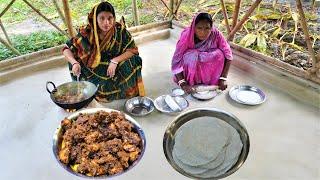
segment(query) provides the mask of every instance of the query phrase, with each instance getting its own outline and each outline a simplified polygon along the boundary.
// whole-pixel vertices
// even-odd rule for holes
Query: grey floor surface
[[[188,110],[198,107],[214,107],[230,112],[239,118],[247,128],[251,144],[249,156],[243,166],[237,172],[224,179],[237,180],[312,180],[320,179],[319,170],[320,165],[319,130],[320,115],[319,108],[307,105],[288,95],[283,91],[255,79],[239,69],[232,66],[229,77],[229,88],[224,92],[210,101],[201,102],[187,96],[190,105]],[[54,104],[45,88],[46,81],[52,81],[58,85],[71,80],[66,67],[58,67],[47,71],[37,72],[24,78],[14,80],[0,86],[0,120],[0,157],[1,161],[0,168],[0,180],[35,180],[41,179],[45,180],[56,179],[82,179],[68,173],[58,164],[52,153],[52,137],[60,121],[69,114]],[[141,118],[134,118],[142,127],[146,135],[147,143],[146,152],[140,163],[127,173],[115,178],[119,179],[136,180],[163,179],[178,180],[187,178],[175,171],[168,163],[163,153],[162,144],[163,135],[168,124],[173,120],[174,116],[163,114],[155,110],[151,115]],[[171,89],[177,86],[171,81],[170,62],[175,47],[176,39],[170,39],[153,41],[140,46],[140,54],[143,59],[143,77],[148,96],[154,99],[161,95],[170,93]],[[229,99],[227,93],[232,85],[249,84],[260,88],[267,94],[267,100],[264,104],[257,106],[247,106],[238,104]],[[106,104],[101,104],[94,101],[88,107],[105,107],[123,110],[124,99]]]

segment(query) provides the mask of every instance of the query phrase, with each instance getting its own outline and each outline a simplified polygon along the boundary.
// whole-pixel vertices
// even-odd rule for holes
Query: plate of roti
[[[212,109],[201,108],[189,111],[177,117],[167,128],[163,140],[163,148],[166,158],[173,168],[183,175],[196,179],[219,179],[230,175],[239,169],[246,159],[248,155],[250,146],[249,137],[246,129],[239,119],[238,119],[232,114],[222,110],[211,108]]]

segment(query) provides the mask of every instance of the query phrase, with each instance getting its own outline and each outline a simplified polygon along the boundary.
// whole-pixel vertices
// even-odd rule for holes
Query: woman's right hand
[[[79,63],[77,62],[75,63],[73,63],[72,66],[72,72],[74,76],[79,76],[81,72],[81,67]]]
[[[190,94],[195,92],[195,88],[194,88],[191,86],[185,83],[186,84],[182,84],[181,87],[187,94]]]

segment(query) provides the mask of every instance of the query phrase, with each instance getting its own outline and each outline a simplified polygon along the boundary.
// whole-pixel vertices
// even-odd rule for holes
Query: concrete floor
[[[243,71],[232,66],[229,76],[229,88],[224,92],[210,101],[202,102],[196,100],[191,97],[187,97],[190,104],[189,109],[200,107],[214,107],[231,112],[241,120],[248,130],[251,144],[249,156],[243,166],[237,172],[224,179],[237,180],[313,180],[320,179],[319,169],[320,165],[319,130],[320,113],[318,107],[311,106],[298,101],[294,98],[272,86],[256,80]],[[1,115],[0,126],[0,157],[1,161],[0,168],[0,180],[28,180],[41,179],[45,180],[56,179],[80,179],[69,173],[58,164],[52,153],[52,137],[56,128],[62,119],[69,114],[54,104],[51,100],[45,88],[46,81],[52,81],[58,85],[71,80],[66,67],[58,67],[47,71],[37,72],[24,78],[15,80],[0,86],[0,111]],[[174,116],[163,114],[155,110],[151,115],[141,118],[135,118],[145,131],[147,142],[146,152],[140,163],[128,172],[114,179],[132,180],[163,179],[178,180],[187,178],[175,171],[168,163],[163,153],[162,144],[163,135],[168,124],[173,120]],[[143,59],[143,74],[147,95],[154,99],[163,94],[167,94],[175,85],[171,82],[170,61],[175,47],[176,39],[170,39],[154,41],[140,46],[140,53]],[[227,93],[232,85],[249,84],[260,88],[267,94],[267,100],[264,104],[254,107],[237,104],[229,99]],[[106,104],[100,104],[94,101],[88,107],[105,107],[123,110],[124,99]]]

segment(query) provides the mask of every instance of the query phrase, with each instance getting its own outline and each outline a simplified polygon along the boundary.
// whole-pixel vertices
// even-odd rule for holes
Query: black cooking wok
[[[53,102],[59,106],[64,109],[75,109],[77,110],[89,104],[93,99],[98,89],[98,87],[92,83],[87,81],[76,81],[65,83],[57,87],[56,87],[54,83],[50,81],[49,80],[46,84],[46,88],[49,93],[51,98]],[[50,92],[49,87],[50,83],[53,87],[53,90],[51,91]]]

